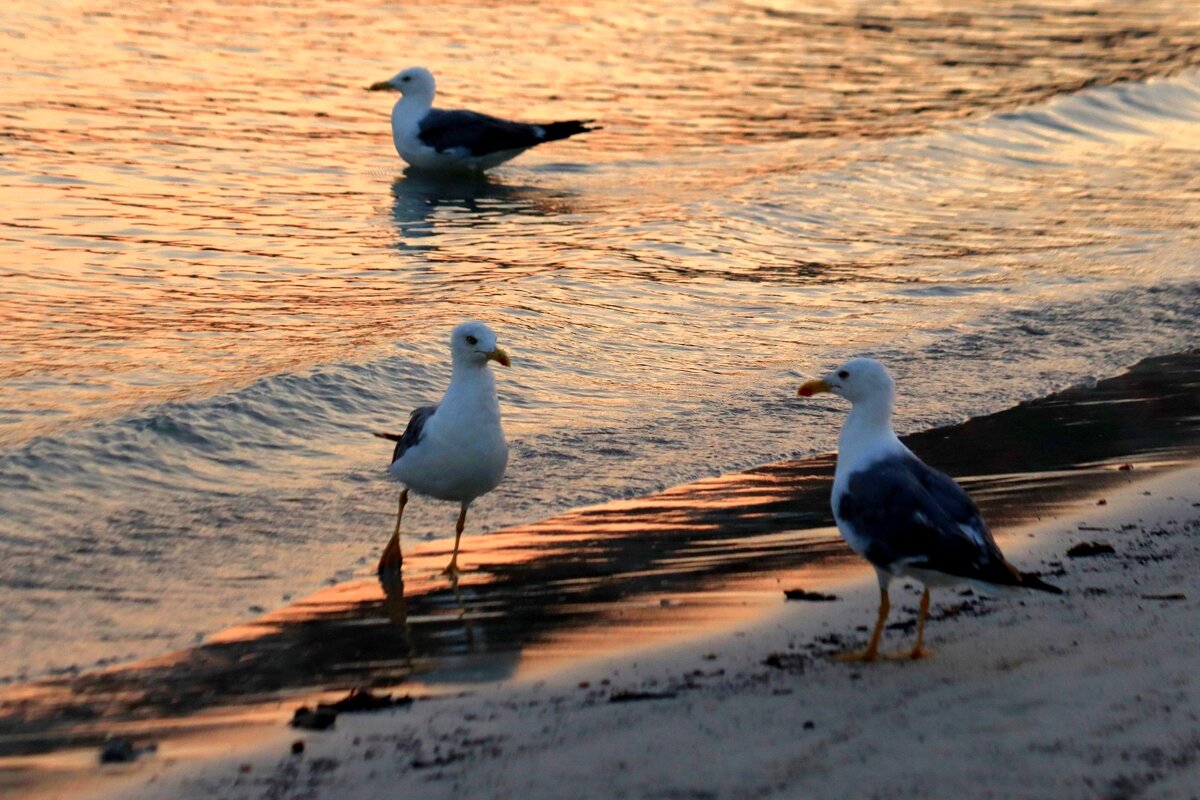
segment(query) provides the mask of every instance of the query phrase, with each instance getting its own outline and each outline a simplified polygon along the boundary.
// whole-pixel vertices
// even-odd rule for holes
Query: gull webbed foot
[[[878,659],[879,655],[877,648],[869,647],[863,650],[834,654],[833,659],[840,662],[872,662]]]

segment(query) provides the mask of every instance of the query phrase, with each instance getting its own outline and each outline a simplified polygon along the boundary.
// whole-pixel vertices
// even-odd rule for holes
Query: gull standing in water
[[[471,111],[434,109],[435,82],[432,73],[423,67],[412,67],[402,71],[390,79],[373,84],[369,89],[399,91],[402,95],[393,107],[391,118],[394,145],[399,155],[412,167],[424,170],[481,172],[511,159],[534,146],[594,130],[588,125],[592,120],[577,120],[532,124],[505,120]]]
[[[405,485],[400,494],[395,530],[379,562],[378,570],[399,569],[402,559],[399,543],[401,519],[410,492],[460,504],[453,555],[443,574],[458,576],[457,555],[468,508],[476,498],[496,488],[505,474],[508,450],[502,428],[494,378],[487,362],[494,361],[506,368],[511,364],[507,353],[497,346],[497,335],[482,322],[466,322],[457,326],[451,334],[452,376],[444,396],[437,405],[421,407],[412,412],[403,434],[378,433],[374,435],[396,442],[389,473]]]
[[[832,499],[833,512],[839,530],[852,549],[875,567],[880,589],[880,604],[875,626],[866,650],[839,656],[843,660],[873,661],[878,655],[878,645],[890,608],[888,585],[895,576],[913,577],[924,585],[919,610],[916,644],[907,656],[916,660],[929,654],[923,647],[924,629],[930,605],[930,588],[967,582],[990,594],[998,588],[1021,587],[1059,594],[1061,590],[1015,568],[1004,558],[973,501],[950,477],[925,465],[895,436],[891,421],[896,386],[886,367],[872,359],[854,358],[821,380],[806,381],[797,392],[804,398],[829,391],[852,402],[852,407],[840,435]]]

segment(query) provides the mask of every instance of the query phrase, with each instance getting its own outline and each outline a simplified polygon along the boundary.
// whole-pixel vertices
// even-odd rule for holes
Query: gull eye
[[[845,370],[843,370],[838,372],[838,377],[842,379],[847,379],[849,376],[849,372]]]
[[[478,338],[472,335],[467,335],[466,340],[468,344],[473,346],[478,344]]]
[[[411,81],[411,76],[405,76],[401,78],[402,82],[407,82]]]

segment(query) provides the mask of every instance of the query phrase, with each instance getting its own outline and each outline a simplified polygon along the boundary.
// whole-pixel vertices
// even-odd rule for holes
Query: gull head
[[[417,66],[404,69],[388,80],[378,82],[367,88],[371,91],[397,91],[404,95],[414,95],[418,96],[427,95],[432,98],[435,88],[435,83],[433,75],[427,68]]]
[[[471,321],[459,324],[452,332],[450,345],[454,364],[464,364],[482,367],[490,360],[506,367],[510,366],[510,359],[506,352],[497,345],[497,335],[483,322]]]
[[[808,381],[799,387],[798,394],[804,398],[827,392],[835,394],[848,400],[853,404],[864,402],[884,402],[888,407],[892,403],[895,391],[895,383],[889,372],[880,362],[867,358],[855,358],[848,361],[819,380]]]

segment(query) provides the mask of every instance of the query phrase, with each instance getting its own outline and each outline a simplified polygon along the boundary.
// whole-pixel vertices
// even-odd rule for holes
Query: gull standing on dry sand
[[[929,655],[923,646],[924,630],[930,603],[930,588],[967,582],[991,594],[998,588],[1023,587],[1058,594],[1062,591],[1029,574],[1022,574],[1003,557],[972,499],[951,478],[921,462],[895,435],[891,421],[896,383],[883,365],[869,358],[854,358],[820,380],[805,382],[797,392],[802,397],[831,392],[853,403],[841,432],[831,502],[837,527],[851,548],[875,567],[880,589],[880,604],[876,623],[866,650],[839,656],[842,660],[871,661],[877,657],[879,641],[890,609],[888,585],[895,576],[913,577],[924,585],[919,611],[916,644],[907,656],[915,659]]]
[[[505,475],[508,451],[502,427],[494,377],[487,363],[492,360],[507,368],[511,364],[507,353],[497,346],[497,335],[482,322],[466,322],[456,326],[451,335],[452,375],[444,396],[437,405],[421,407],[413,411],[403,434],[375,433],[380,437],[396,442],[389,473],[405,485],[400,494],[395,530],[381,557],[378,568],[381,573],[388,569],[398,569],[402,561],[399,540],[401,520],[410,490],[436,499],[460,503],[453,555],[443,574],[458,577],[457,554],[468,508],[476,498],[494,489]]]
[[[413,167],[424,170],[481,172],[516,157],[531,147],[593,130],[588,125],[592,120],[576,120],[537,124],[509,121],[471,111],[434,109],[435,82],[432,73],[423,67],[409,67],[388,80],[377,82],[368,88],[373,91],[386,90],[400,91],[401,97],[393,107],[391,118],[394,145],[399,155]]]

